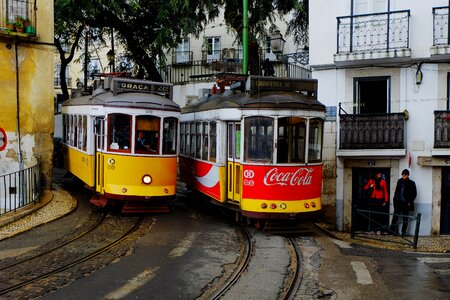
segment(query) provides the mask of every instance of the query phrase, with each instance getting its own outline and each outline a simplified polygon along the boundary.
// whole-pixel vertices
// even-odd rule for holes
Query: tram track
[[[107,213],[103,213],[101,218],[92,226],[83,231],[75,236],[50,248],[28,257],[19,260],[3,266],[0,266],[0,271],[16,266],[31,260],[45,255],[50,253],[83,237],[93,231],[101,225],[104,221],[106,219]]]
[[[211,300],[216,300],[221,298],[240,278],[247,268],[250,262],[254,250],[251,233],[247,229],[245,226],[239,223],[240,232],[241,232],[243,239],[244,248],[242,252],[241,259],[237,267],[233,273],[227,281],[208,298]]]
[[[301,283],[302,276],[301,263],[301,253],[299,248],[294,238],[285,238],[288,244],[291,260],[289,268],[291,272],[290,276],[288,276],[284,287],[278,298],[280,300],[290,300],[294,299],[294,297]]]
[[[20,294],[15,296],[14,291],[18,292],[21,288],[38,282],[44,279],[78,266],[83,269],[82,264],[112,249],[117,246],[140,228],[144,218],[142,217],[136,219],[125,227],[126,224],[121,224],[120,220],[114,220],[99,230],[105,223],[106,214],[99,221],[96,225],[65,242],[43,252],[4,267],[0,271],[0,295],[10,296],[14,298],[22,296]],[[107,228],[118,224],[123,225],[123,230],[117,230],[111,234],[117,235],[114,237],[106,237]],[[87,245],[86,240],[82,240],[91,234],[96,236],[90,238],[96,246]]]

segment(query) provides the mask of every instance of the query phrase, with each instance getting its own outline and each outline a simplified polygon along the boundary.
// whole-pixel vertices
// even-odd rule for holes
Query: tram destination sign
[[[260,92],[277,91],[294,91],[304,93],[312,96],[316,96],[317,86],[317,80],[311,79],[303,79],[283,78],[256,76],[251,76],[247,82],[246,90],[249,90],[251,95],[256,94]]]
[[[141,80],[119,79],[114,79],[113,84],[113,94],[116,95],[122,93],[131,92],[150,93],[171,94],[171,85],[169,84],[153,82]]]

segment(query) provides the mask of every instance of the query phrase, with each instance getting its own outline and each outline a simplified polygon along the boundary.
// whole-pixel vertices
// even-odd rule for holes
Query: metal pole
[[[114,37],[113,28],[111,28],[111,44],[112,48],[111,49],[113,54],[112,65],[112,71],[114,74],[115,70],[115,56],[114,41]]]
[[[87,88],[88,76],[88,35],[89,31],[87,28],[85,31],[85,51],[84,56],[85,54],[84,61],[84,90],[87,91],[88,87]]]
[[[248,68],[248,0],[243,0],[243,55],[242,72],[243,74],[247,74]]]

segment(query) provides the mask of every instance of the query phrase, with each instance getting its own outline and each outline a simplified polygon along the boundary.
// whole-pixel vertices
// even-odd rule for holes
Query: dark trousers
[[[401,204],[394,207],[394,213],[391,224],[390,228],[392,232],[398,233],[398,227],[399,215],[403,216],[402,217],[402,224],[403,224],[401,229],[402,235],[405,235],[406,233],[409,220],[408,215],[409,217],[409,208],[407,204],[401,205]]]
[[[388,225],[388,216],[387,214],[388,206],[382,206],[384,199],[370,199],[366,209],[369,211],[368,216],[369,220],[368,225],[368,231],[384,231]]]

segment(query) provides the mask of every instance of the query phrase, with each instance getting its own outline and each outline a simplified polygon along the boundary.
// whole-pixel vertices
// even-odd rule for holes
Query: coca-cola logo
[[[298,185],[298,186],[302,185],[306,186],[307,185],[311,185],[313,177],[312,175],[314,168],[309,168],[303,167],[298,169],[294,171],[288,171],[284,172],[277,169],[279,168],[273,168],[267,172],[264,178],[264,184],[267,186],[279,185],[286,186],[288,185],[293,186]]]

